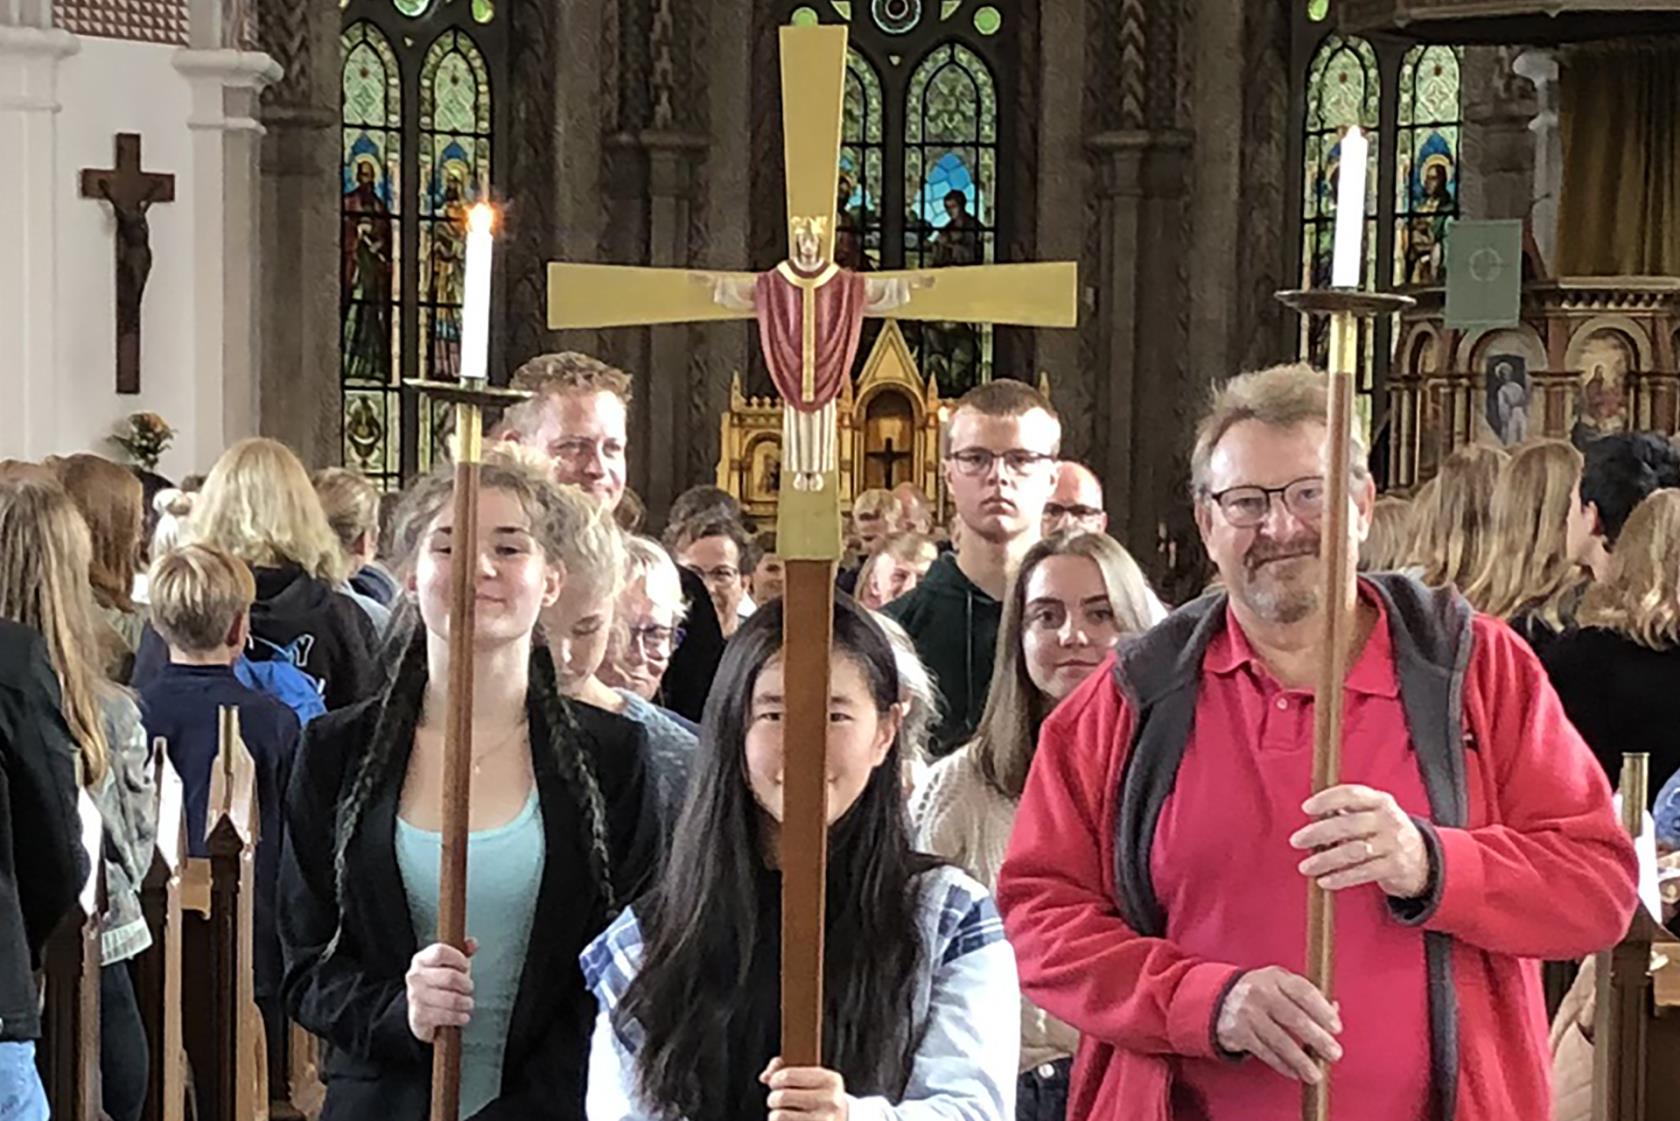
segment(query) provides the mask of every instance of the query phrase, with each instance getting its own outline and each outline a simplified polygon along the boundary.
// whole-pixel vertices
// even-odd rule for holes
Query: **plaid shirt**
[[[1014,1116],[1019,1039],[1018,1018],[1019,989],[1014,960],[994,904],[984,888],[956,868],[941,867],[924,875],[917,921],[924,946],[930,948],[916,983],[912,1038],[920,1039],[904,1096],[896,1104],[883,1097],[850,1099],[851,1121],[1010,1121]],[[655,1113],[634,1099],[634,1060],[642,1039],[633,1022],[621,1034],[612,1024],[613,1011],[640,966],[643,938],[633,910],[626,910],[579,958],[586,985],[596,996],[600,1008],[591,1048],[586,1111],[589,1121],[648,1121]]]

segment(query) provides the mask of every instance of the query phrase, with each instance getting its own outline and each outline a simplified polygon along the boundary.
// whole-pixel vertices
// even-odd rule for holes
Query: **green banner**
[[[1446,326],[1460,330],[1478,330],[1517,326],[1521,313],[1523,221],[1519,220],[1475,221],[1462,219],[1453,223],[1447,241],[1447,272]]]

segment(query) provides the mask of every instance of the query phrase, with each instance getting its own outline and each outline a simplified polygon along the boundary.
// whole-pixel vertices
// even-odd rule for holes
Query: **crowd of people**
[[[476,556],[459,555],[451,473],[419,477],[394,499],[343,468],[314,473],[274,440],[245,439],[180,487],[89,455],[0,466],[0,733],[8,801],[0,857],[0,1121],[46,1116],[31,1066],[40,949],[79,882],[75,798],[85,790],[106,823],[101,1045],[103,1109],[115,1121],[140,1118],[148,1062],[130,964],[151,940],[137,897],[156,831],[150,743],[160,738],[183,784],[191,843],[201,852],[221,707],[236,706],[258,778],[254,985],[272,1044],[292,1020],[324,1040],[325,1119],[426,1116],[436,1031],[463,1030],[462,1117],[718,1121],[1001,1121],[1149,1115],[1204,1121],[1295,1116],[1299,1083],[1331,1075],[1362,1118],[1415,1118],[1446,1093],[1466,1121],[1547,1116],[1551,1077],[1534,959],[1580,958],[1620,938],[1633,906],[1634,856],[1609,801],[1622,750],[1651,750],[1654,792],[1680,767],[1680,755],[1656,739],[1680,639],[1680,452],[1656,435],[1458,451],[1415,497],[1377,497],[1356,440],[1349,483],[1362,570],[1347,690],[1346,784],[1308,800],[1327,452],[1324,378],[1301,366],[1238,376],[1216,393],[1191,455],[1193,515],[1210,564],[1171,611],[1110,527],[1098,476],[1063,454],[1056,409],[1024,382],[991,381],[954,403],[942,451],[949,523],[913,483],[855,495],[837,584],[827,754],[829,855],[823,1064],[791,1067],[779,1056],[784,567],[773,534],[715,486],[681,494],[656,538],[626,480],[632,379],[604,362],[568,352],[533,359],[514,378],[532,397],[494,420],[477,498]],[[436,941],[452,565],[476,573],[467,946]],[[1342,894],[1337,1004],[1300,977],[1308,877]],[[1652,798],[1660,831],[1680,846],[1680,779]]]

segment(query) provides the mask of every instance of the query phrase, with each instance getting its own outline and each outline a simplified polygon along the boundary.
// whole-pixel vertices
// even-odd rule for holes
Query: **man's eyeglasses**
[[[1066,518],[1082,523],[1100,518],[1104,512],[1100,509],[1080,504],[1065,505],[1051,502],[1044,507],[1044,515],[1047,520],[1056,521]]]
[[[707,582],[729,584],[738,581],[741,575],[738,569],[730,566],[720,566],[708,569],[693,565],[689,565],[690,570]]]
[[[947,458],[954,463],[961,474],[972,477],[982,476],[990,473],[994,465],[999,462],[1014,476],[1021,477],[1037,472],[1056,462],[1055,456],[1022,449],[1011,449],[1000,453],[982,448],[969,448],[950,453]]]
[[[1323,515],[1327,491],[1324,478],[1315,476],[1295,480],[1282,487],[1240,486],[1209,494],[1209,498],[1220,508],[1228,524],[1237,529],[1255,528],[1264,522],[1270,511],[1273,496],[1279,497],[1287,511],[1302,522],[1318,522]]]
[[[681,644],[686,633],[683,628],[653,624],[628,628],[629,646],[640,651],[644,657],[667,654]]]

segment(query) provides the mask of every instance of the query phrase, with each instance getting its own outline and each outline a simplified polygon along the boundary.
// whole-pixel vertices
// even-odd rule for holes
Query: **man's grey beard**
[[[1248,607],[1262,620],[1279,625],[1293,625],[1309,617],[1318,610],[1320,597],[1316,589],[1290,589],[1274,587],[1257,587],[1251,583],[1242,590],[1242,598]]]

